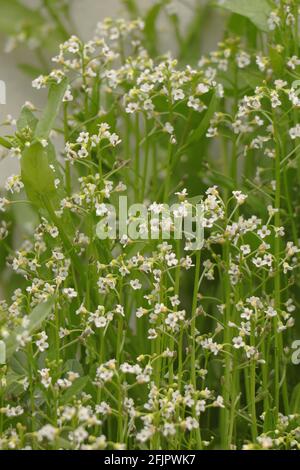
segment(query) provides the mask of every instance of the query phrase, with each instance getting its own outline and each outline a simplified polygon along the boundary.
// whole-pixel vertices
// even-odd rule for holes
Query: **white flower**
[[[5,198],[0,198],[0,212],[5,212],[5,207],[9,204],[9,200],[8,200]]]
[[[49,344],[47,341],[48,337],[44,330],[38,335],[39,339],[35,343],[41,353],[42,352],[49,348]]]
[[[48,424],[44,426],[38,431],[37,432],[37,437],[38,441],[42,441],[44,438],[51,442],[54,441],[55,438],[58,433],[58,429],[49,424]]]
[[[276,29],[280,24],[280,18],[275,11],[272,11],[267,21],[269,29],[270,30],[272,31]]]
[[[176,89],[172,90],[172,96],[175,102],[176,101],[183,100],[185,96],[183,90],[179,88],[180,89]]]
[[[65,93],[63,98],[63,102],[69,102],[73,101],[73,97],[70,85],[68,85],[68,86]]]
[[[199,83],[201,84],[198,84],[196,89],[197,93],[201,95],[202,94],[204,94],[208,92],[209,90],[209,86],[203,83]]]
[[[109,136],[109,140],[112,146],[114,147],[118,145],[120,142],[121,144],[121,139],[119,137],[116,133],[113,133]]]
[[[271,232],[268,228],[268,227],[264,225],[262,228],[257,231],[258,235],[263,239],[270,235],[271,233]]]
[[[106,204],[102,203],[101,204],[97,203],[95,205],[96,211],[96,215],[98,216],[102,216],[108,213],[108,208],[107,210]]]
[[[47,389],[51,385],[52,379],[50,375],[50,369],[48,368],[44,368],[40,370],[37,370],[41,377],[41,382],[43,386]]]
[[[32,81],[32,87],[38,89],[45,88],[46,84],[46,77],[42,75],[36,78],[36,79]]]
[[[232,193],[236,200],[238,204],[238,205],[242,205],[244,203],[248,196],[244,194],[240,191],[233,191]]]
[[[232,339],[233,345],[235,349],[239,349],[245,346],[245,344],[242,337],[240,336],[236,337],[235,337]]]
[[[289,130],[289,134],[292,140],[296,140],[295,139],[300,137],[300,124],[297,124],[297,125]]]
[[[188,101],[187,106],[194,109],[195,111],[202,112],[205,108],[206,110],[206,106],[201,103],[200,99],[192,96],[190,96]]]
[[[247,66],[251,63],[251,59],[250,55],[245,52],[241,51],[243,52],[238,53],[236,57],[236,61],[239,68],[244,68]]]
[[[63,294],[69,298],[69,299],[76,298],[78,295],[76,291],[72,288],[64,288],[63,290]]]
[[[172,126],[170,122],[166,122],[164,126],[163,130],[171,135],[172,135],[174,131],[174,127]]]
[[[156,339],[158,335],[157,334],[156,330],[152,328],[151,327],[148,331],[148,339]]]
[[[267,317],[271,318],[277,316],[277,311],[271,306],[269,306],[266,311],[266,313]]]
[[[132,289],[136,290],[140,290],[142,286],[142,285],[139,281],[138,279],[135,279],[130,281],[130,286],[131,284]]]
[[[184,424],[185,424],[185,428],[190,431],[192,431],[194,429],[198,429],[199,427],[199,422],[194,418],[190,416],[188,417],[187,417]]]
[[[17,192],[15,193],[19,193],[24,186],[23,182],[21,180],[21,176],[19,175],[10,175],[12,176],[8,177],[5,183],[5,188],[6,190],[11,192],[12,193]]]
[[[135,113],[138,109],[139,107],[137,103],[131,102],[129,103],[128,103],[125,109],[126,113],[131,114]]]
[[[219,395],[215,401],[214,400],[213,405],[214,407],[225,408],[224,404],[224,400],[222,396]]]
[[[103,328],[107,325],[107,321],[105,317],[103,316],[96,316],[94,320],[94,323],[97,328]]]

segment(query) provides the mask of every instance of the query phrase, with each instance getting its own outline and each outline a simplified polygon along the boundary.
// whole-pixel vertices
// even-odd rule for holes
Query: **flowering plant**
[[[0,205],[1,214],[0,239],[8,251],[7,266],[17,275],[18,287],[0,303],[0,448],[5,449],[247,449],[300,449],[299,387],[296,368],[291,362],[293,338],[297,337],[296,311],[299,306],[299,256],[300,96],[296,81],[300,79],[299,36],[299,1],[289,0],[252,2],[223,0],[218,5],[231,12],[226,36],[213,53],[199,57],[196,65],[184,65],[184,57],[154,54],[148,20],[107,19],[99,23],[92,39],[85,43],[75,34],[61,44],[50,72],[34,79],[33,88],[47,90],[48,97],[42,113],[27,101],[16,122],[16,130],[0,140],[7,153],[20,160],[20,174],[8,178]],[[127,224],[134,224],[139,236],[99,237],[98,226],[105,217],[110,232],[110,214],[124,195],[130,205],[139,203],[139,210],[129,211]],[[193,245],[191,233],[184,239],[173,237],[176,223],[201,201],[202,247]],[[9,213],[23,206],[32,228],[14,250],[10,246]],[[166,205],[176,203],[172,218],[160,219]],[[158,217],[150,222],[151,238],[148,229],[150,211]],[[142,218],[140,212],[142,203],[146,208]]]

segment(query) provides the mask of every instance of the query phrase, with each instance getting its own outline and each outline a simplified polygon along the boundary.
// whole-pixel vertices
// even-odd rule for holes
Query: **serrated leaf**
[[[50,87],[48,97],[47,104],[42,116],[37,125],[35,133],[35,137],[38,139],[48,139],[50,133],[53,128],[56,119],[68,84],[66,77],[58,84],[52,84]]]
[[[218,5],[232,12],[248,18],[257,28],[263,31],[268,31],[268,19],[272,10],[272,7],[268,0],[222,0],[224,1]]]
[[[28,316],[28,324],[25,328],[21,326],[12,331],[7,339],[5,339],[6,349],[6,357],[9,359],[17,349],[19,345],[17,340],[17,336],[21,334],[26,330],[30,334],[31,334],[42,325],[43,321],[50,315],[54,302],[54,298],[50,298],[47,302],[40,304],[32,310],[32,311]]]

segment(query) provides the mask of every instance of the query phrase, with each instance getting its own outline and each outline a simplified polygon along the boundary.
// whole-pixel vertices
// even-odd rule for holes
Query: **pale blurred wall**
[[[31,88],[31,79],[18,69],[17,64],[20,63],[33,62],[28,51],[20,48],[9,54],[3,53],[4,44],[0,37],[0,80],[5,80],[7,89],[6,94],[7,101],[5,106],[0,104],[0,120],[3,121],[4,117],[9,114],[14,117],[18,116],[21,107],[26,100],[32,101],[37,107],[42,102],[41,93]],[[107,16],[120,17],[124,16],[124,8],[119,0],[73,0],[72,15],[78,31],[83,39],[90,39],[97,22]],[[216,45],[217,40],[221,37],[222,31],[220,18],[217,13],[213,22],[209,22],[208,41],[205,48],[208,50]],[[0,162],[0,187],[11,173],[18,171],[16,160],[6,159]],[[180,16],[183,26],[190,18],[192,11],[187,8],[178,0],[176,0],[176,9]],[[162,41],[164,52],[172,48],[172,42],[163,23],[160,26],[162,34]],[[155,2],[153,0],[139,0],[140,7],[148,7]],[[35,0],[23,0],[27,5],[30,4],[34,5]],[[5,134],[5,129],[0,127],[0,135]]]

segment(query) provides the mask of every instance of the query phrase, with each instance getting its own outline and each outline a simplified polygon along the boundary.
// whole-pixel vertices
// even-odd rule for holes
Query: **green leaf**
[[[4,147],[5,148],[10,149],[12,146],[10,142],[2,137],[0,137],[0,145]]]
[[[254,89],[258,86],[260,86],[263,80],[262,75],[262,74],[257,72],[257,71],[249,69],[250,70],[240,70],[239,72],[240,78],[241,76],[240,84],[243,84],[242,79],[248,87],[249,86]]]
[[[28,316],[28,324],[25,328],[21,326],[12,331],[8,338],[5,339],[6,347],[6,357],[10,358],[17,349],[19,344],[16,337],[26,331],[31,334],[42,325],[43,321],[50,315],[54,303],[54,299],[52,296],[47,302],[40,304],[32,310],[32,311]]]
[[[187,140],[187,142],[186,146],[197,142],[200,140],[207,130],[209,126],[211,120],[215,112],[218,100],[218,99],[215,93],[214,93],[211,99],[210,103],[206,112],[198,127],[192,132]]]
[[[209,5],[198,5],[195,9],[193,16],[190,23],[187,27],[184,38],[180,45],[180,58],[186,62],[200,56],[202,41],[201,41],[204,31],[205,24],[207,24],[209,17],[211,11]]]
[[[64,394],[61,399],[61,403],[64,404],[68,403],[72,398],[73,397],[77,395],[84,389],[87,384],[89,380],[89,376],[85,376],[79,378],[74,381],[72,385]]]
[[[20,133],[23,129],[28,127],[29,128],[34,132],[35,129],[37,124],[38,120],[34,115],[32,111],[26,106],[23,106],[21,111],[20,116],[17,121],[17,128]]]
[[[20,194],[21,195],[14,195],[13,199],[15,204],[12,204],[12,213],[14,220],[18,226],[17,229],[20,236],[26,235],[30,235],[33,233],[34,229],[39,223],[39,219],[36,213],[33,208],[30,204],[26,204],[22,202],[18,202],[22,196],[24,200],[24,195]]]
[[[21,174],[27,196],[32,203],[41,206],[41,198],[55,192],[55,173],[50,166],[50,151],[48,147],[44,148],[39,142],[32,144],[29,148],[25,148],[21,160]]]
[[[28,375],[28,359],[26,354],[22,351],[17,351],[19,352],[14,353],[9,360],[9,365],[12,370],[12,371],[21,376],[25,376]]]
[[[68,83],[66,77],[58,84],[53,84],[50,86],[47,103],[45,110],[42,116],[37,125],[35,133],[35,137],[38,139],[48,139],[50,132],[53,128],[56,119],[62,102],[63,97],[67,88]]]
[[[56,437],[56,441],[58,448],[66,450],[71,449],[72,449],[72,444],[67,439],[60,437],[62,436],[57,436],[59,437]]]
[[[32,79],[34,79],[38,76],[41,75],[47,71],[37,67],[29,64],[23,63],[21,63],[16,66],[20,69],[20,70]]]
[[[139,10],[135,0],[122,0],[122,2],[126,8],[133,19],[136,19],[139,15]]]
[[[285,63],[285,59],[282,53],[279,52],[276,48],[277,47],[270,47],[269,49],[269,53],[271,65],[273,69],[276,74],[281,75],[285,73],[286,64]]]
[[[211,169],[212,174],[201,174],[201,178],[205,178],[205,176],[212,186],[213,185],[215,184],[221,188],[225,188],[230,190],[234,190],[235,186],[235,184],[231,177],[229,177],[221,173],[215,171]]]
[[[199,204],[203,199],[203,195],[199,195],[197,196],[193,196],[195,197],[188,198],[188,202],[193,205]]]
[[[5,364],[6,362],[6,345],[4,341],[0,340],[0,364]]]
[[[263,431],[266,433],[271,431],[275,429],[276,427],[275,413],[274,410],[267,410],[265,413]]]
[[[34,10],[29,8],[16,0],[0,0],[0,31],[10,35],[18,34],[23,27],[41,25],[44,21],[38,10]]]
[[[156,46],[158,37],[156,29],[156,23],[161,10],[163,6],[163,4],[162,3],[158,3],[149,9],[146,15],[145,19],[145,23],[144,32],[147,42],[147,46],[149,50],[152,54],[156,54],[157,48]]]
[[[269,17],[272,10],[272,7],[268,0],[224,0],[219,6],[239,15],[246,17],[259,29],[266,32],[269,30],[267,21]]]
[[[83,375],[84,372],[81,363],[76,359],[70,359],[66,361],[64,365],[64,371],[66,372],[71,371],[79,373],[79,375]]]

